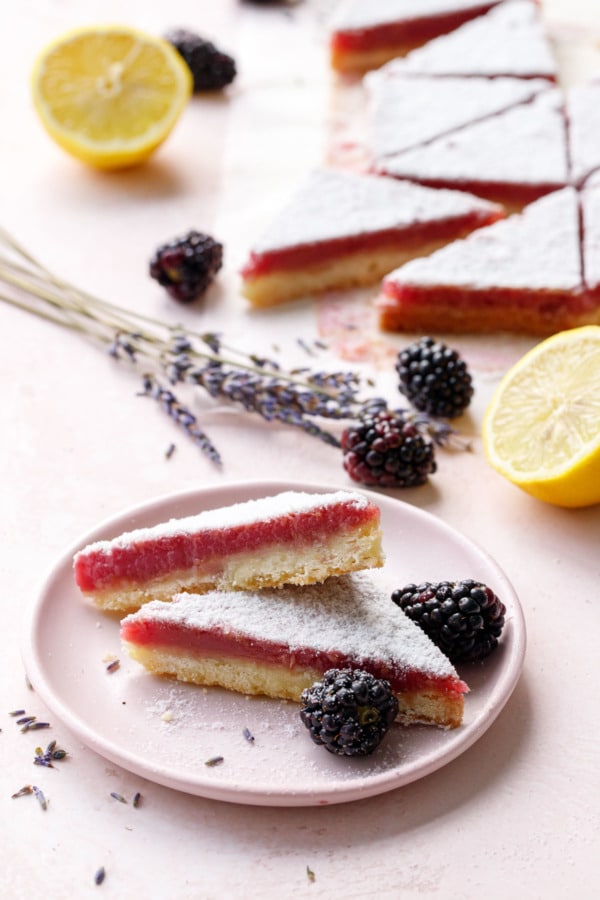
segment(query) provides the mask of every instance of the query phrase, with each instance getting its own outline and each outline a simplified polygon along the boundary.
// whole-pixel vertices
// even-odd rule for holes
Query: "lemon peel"
[[[600,503],[600,326],[590,325],[558,333],[536,345],[503,375],[485,413],[482,432],[484,451],[490,465],[511,482],[538,499],[563,507],[582,507]]]
[[[171,132],[192,94],[193,84],[189,67],[168,41],[123,25],[104,25],[76,29],[60,36],[43,49],[33,67],[31,83],[34,106],[43,126],[58,145],[78,159],[100,169],[124,168],[142,163],[161,145]]]

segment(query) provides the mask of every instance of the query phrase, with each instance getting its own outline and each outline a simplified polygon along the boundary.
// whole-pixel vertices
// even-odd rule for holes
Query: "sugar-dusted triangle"
[[[479,122],[474,123],[421,147],[387,157],[377,164],[376,169],[381,173],[431,186],[466,190],[516,210],[569,182],[567,143],[562,91],[557,88],[550,88],[526,103]]]
[[[486,14],[470,21],[449,34],[435,39],[405,57],[393,60],[384,66],[381,72],[407,74],[479,76],[512,76],[520,78],[545,78],[556,82],[558,73],[556,62],[549,39],[539,13],[539,8],[535,0],[510,0],[493,8]]]
[[[372,2],[365,0],[347,0],[338,10],[332,22],[330,37],[330,61],[334,69],[345,72],[363,72],[377,67],[395,57],[404,55],[435,37],[445,34],[477,16],[485,13],[504,0],[379,0]]]
[[[386,74],[382,71],[368,75],[365,80],[368,102],[370,129],[370,149],[374,167],[381,160],[382,168],[387,168],[384,157],[401,153],[450,134],[460,128],[478,122],[530,100],[542,92],[550,90],[549,81],[542,79],[523,79],[504,77],[493,79],[482,77],[465,78],[461,77],[440,78],[433,76],[413,77],[390,73]]]
[[[326,170],[317,170],[281,211],[252,249],[242,271],[242,292],[254,306],[262,307],[332,289],[343,289],[376,283],[388,272],[409,259],[429,253],[452,240],[503,217],[504,209],[463,192],[431,190],[411,183],[373,175]]]
[[[578,193],[568,186],[543,198],[529,206],[522,212],[474,233],[465,239],[452,243],[426,259],[412,261],[387,276],[383,282],[377,305],[382,329],[395,331],[474,332],[510,331],[515,333],[547,335],[560,330],[600,321],[600,307],[592,304],[584,287],[581,261]]]
[[[399,719],[406,724],[417,723],[453,728],[462,724],[466,686],[446,656],[410,618],[390,600],[390,589],[364,572],[327,579],[326,583],[268,590],[177,594],[171,602],[151,601],[121,622],[121,637],[129,654],[154,674],[174,676],[180,681],[216,686],[250,695],[257,694],[300,702],[302,691],[318,680],[328,669],[343,667],[366,670],[388,681],[399,702]]]

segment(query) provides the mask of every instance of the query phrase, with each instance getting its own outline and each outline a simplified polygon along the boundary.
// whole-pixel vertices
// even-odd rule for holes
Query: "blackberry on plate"
[[[386,734],[398,714],[398,700],[392,692],[389,682],[362,670],[342,669],[331,669],[324,674],[321,680],[303,691],[300,717],[315,743],[324,747],[331,753],[347,756],[365,756],[373,752]]]
[[[428,337],[424,337],[407,347],[398,354],[396,368],[400,380],[399,389],[418,410],[436,417],[453,418],[461,415],[470,403],[473,393],[472,379],[466,365],[457,352],[443,343]]]
[[[176,29],[166,34],[165,38],[171,43],[184,59],[190,69],[193,79],[193,89],[195,93],[207,90],[219,90],[230,84],[235,78],[237,73],[235,60],[227,54],[219,50],[213,43],[186,29]]]
[[[421,434],[416,426],[400,412],[396,413],[386,410],[368,413],[346,429],[342,436],[343,466],[353,480],[368,485],[376,485],[384,487],[413,487],[423,484],[436,469],[433,443],[429,438]]]
[[[150,262],[149,269],[150,276],[161,284],[173,298],[182,302],[190,302],[199,297],[205,292],[222,265],[223,259],[223,246],[210,236],[191,229],[186,235],[177,238],[157,248]]]
[[[487,657],[497,645],[505,622],[506,607],[493,591],[483,583],[470,579],[458,581],[426,582],[418,585],[410,584],[392,593],[392,600],[417,624],[421,627],[435,644],[454,662],[478,660]]]

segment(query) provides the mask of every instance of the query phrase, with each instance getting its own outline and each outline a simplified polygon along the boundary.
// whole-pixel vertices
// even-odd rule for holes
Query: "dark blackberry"
[[[193,230],[157,248],[150,262],[149,274],[162,285],[173,298],[182,302],[190,302],[199,297],[205,292],[222,265],[223,257],[223,246],[208,235]]]
[[[233,81],[237,74],[235,59],[219,50],[213,43],[186,29],[176,29],[166,34],[165,38],[171,43],[184,59],[192,74],[194,92],[222,89]]]
[[[304,690],[302,696],[301,720],[308,729],[312,739],[317,744],[323,746],[331,753],[348,756],[364,756],[373,752],[386,734],[398,714],[398,701],[392,692],[389,682],[375,677],[366,671],[346,669],[331,669],[324,674],[321,681]]]
[[[410,618],[422,628],[436,645],[454,662],[477,660],[487,657],[497,645],[505,622],[506,607],[489,587],[472,579],[453,582],[446,581],[435,583],[410,584],[393,592],[392,599]]]
[[[400,414],[385,410],[367,414],[345,430],[342,436],[343,466],[353,480],[368,485],[376,485],[384,487],[413,487],[423,484],[437,468],[434,455],[434,446],[431,440],[420,433],[417,427]]]
[[[468,406],[473,395],[472,380],[466,365],[457,352],[446,345],[429,337],[424,337],[399,352],[395,368],[400,378],[399,389],[417,409],[435,417],[452,418],[461,415]]]

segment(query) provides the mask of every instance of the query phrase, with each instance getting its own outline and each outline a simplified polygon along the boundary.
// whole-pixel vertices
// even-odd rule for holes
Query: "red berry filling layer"
[[[553,315],[566,311],[577,313],[593,309],[595,305],[593,298],[583,291],[563,291],[536,289],[465,288],[446,286],[416,286],[408,284],[399,284],[389,281],[383,285],[383,294],[378,304],[381,309],[386,308],[388,299],[394,306],[397,302],[399,308],[414,307],[424,304],[445,310],[449,308],[470,310],[474,309],[489,310],[496,308],[502,311],[536,310],[540,315]]]
[[[387,661],[366,656],[360,660],[338,651],[323,651],[308,647],[295,647],[291,649],[288,644],[271,642],[229,631],[193,629],[167,622],[128,618],[124,620],[121,627],[121,636],[124,641],[140,646],[177,651],[203,659],[208,657],[225,660],[246,659],[289,670],[309,669],[322,673],[332,668],[356,668],[358,664],[376,677],[388,680],[393,690],[397,692],[434,690],[447,696],[460,696],[468,690],[465,684],[454,677],[434,677],[414,668],[395,665]]]
[[[415,222],[408,227],[392,229],[315,243],[305,244],[262,252],[252,252],[248,261],[240,273],[245,278],[252,278],[267,275],[274,271],[295,269],[323,264],[347,255],[370,251],[403,250],[417,254],[425,241],[444,240],[451,240],[482,226],[493,223],[502,217],[501,211],[490,210],[467,213],[459,217],[436,222]]]
[[[497,4],[497,0],[466,9],[441,15],[418,18],[401,22],[391,22],[376,26],[350,30],[339,30],[332,35],[331,46],[333,53],[339,55],[372,51],[382,48],[392,47],[397,44],[418,45],[453,30],[476,16],[486,13]]]
[[[201,564],[210,571],[211,560],[215,567],[221,559],[235,554],[250,553],[279,544],[307,546],[318,544],[332,534],[348,532],[370,523],[377,525],[380,514],[375,505],[360,498],[359,502],[350,499],[316,505],[299,511],[244,522],[212,527],[203,527],[202,515],[190,520],[183,520],[181,530],[177,530],[177,522],[151,529],[146,529],[139,533],[133,532],[111,542],[102,542],[85,549],[76,556],[74,566],[76,583],[83,592],[99,591],[120,584],[144,583],[173,572],[183,572]],[[192,529],[197,520],[197,530]]]

